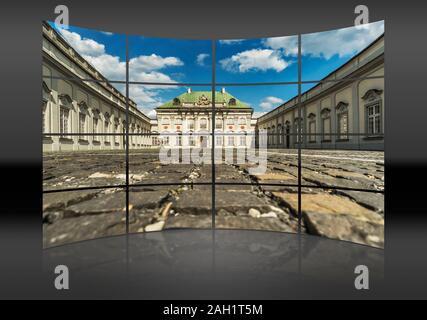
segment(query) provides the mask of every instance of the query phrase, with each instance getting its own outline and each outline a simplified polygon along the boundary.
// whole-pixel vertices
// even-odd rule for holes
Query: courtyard
[[[302,232],[329,238],[349,241],[382,248],[384,243],[384,152],[371,151],[336,150],[301,150],[301,186]],[[62,191],[43,194],[43,210],[44,248],[104,236],[120,235],[126,232],[126,182],[125,151],[104,151],[58,152],[43,154],[43,191]],[[182,228],[212,228],[212,166],[208,164],[161,164],[158,149],[129,150],[129,232],[146,232]],[[221,229],[252,229],[294,233],[298,232],[298,150],[270,149],[267,155],[267,171],[260,175],[250,175],[249,164],[224,163],[215,165],[215,227]]]

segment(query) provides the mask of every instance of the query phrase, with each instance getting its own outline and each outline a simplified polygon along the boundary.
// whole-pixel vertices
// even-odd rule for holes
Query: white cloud
[[[220,45],[221,44],[230,45],[234,44],[238,44],[244,41],[244,39],[229,39],[227,40],[219,40]]]
[[[374,23],[329,31],[302,35],[301,45],[302,55],[310,55],[314,57],[321,57],[325,59],[329,59],[337,54],[340,57],[353,55],[362,50],[366,47],[382,34],[384,33],[384,22],[380,21]],[[276,50],[281,50],[285,56],[297,56],[298,52],[298,46],[297,37],[282,37],[266,38],[262,43],[267,47]]]
[[[79,33],[71,32],[61,27],[60,31],[61,33],[70,45],[82,55],[91,56],[97,56],[101,55],[105,53],[105,46],[91,39],[81,37]]]
[[[281,50],[282,54],[286,56],[297,56],[298,54],[298,37],[296,36],[287,36],[283,37],[276,37],[266,38],[262,40],[263,45],[269,48],[276,50]]]
[[[261,109],[268,111],[281,104],[284,103],[284,100],[280,98],[272,96],[269,96],[262,99],[259,105]]]
[[[329,59],[335,55],[340,57],[352,55],[364,49],[384,32],[384,24],[381,22],[364,25],[325,32],[309,34],[302,37],[302,54],[311,55],[315,57],[322,57],[326,59]]]
[[[157,115],[156,110],[152,110],[148,112],[147,115],[149,118],[153,119],[157,118]]]
[[[179,58],[175,57],[166,57],[164,58],[156,54],[152,54],[148,56],[143,55],[133,58],[129,59],[130,66],[137,72],[149,72],[162,69],[166,67],[175,66],[181,66],[184,64]]]
[[[120,58],[106,53],[104,45],[97,42],[92,39],[82,38],[78,33],[69,31],[64,29],[59,30],[67,42],[104,76],[108,79],[115,80],[124,80],[126,72],[126,65],[124,61],[120,61]],[[143,55],[130,59],[129,63],[130,73],[129,77],[131,81],[144,82],[162,82],[175,83],[176,81],[168,75],[159,71],[160,70],[167,67],[181,66],[184,64],[178,57],[162,57],[153,53],[152,55]],[[146,114],[153,115],[154,109],[164,103],[160,96],[161,90],[170,90],[176,86],[143,86],[131,85],[129,88],[129,95],[132,100],[136,102],[139,108]],[[113,84],[119,91],[125,94],[125,87],[121,84]]]
[[[254,112],[253,114],[253,118],[257,119],[261,117],[262,116],[268,112]]]
[[[206,53],[200,53],[202,54],[198,54],[196,59],[196,63],[200,66],[205,66],[205,61],[210,55]]]
[[[226,70],[232,72],[246,72],[252,70],[257,70],[264,71],[272,69],[278,72],[282,71],[290,65],[290,62],[284,60],[279,52],[274,50],[268,49],[253,49],[244,51],[225,59],[220,60],[221,67]]]
[[[112,32],[100,31],[105,35],[111,36],[114,34]]]

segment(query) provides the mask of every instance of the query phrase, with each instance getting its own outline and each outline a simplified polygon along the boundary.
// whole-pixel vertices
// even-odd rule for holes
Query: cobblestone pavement
[[[329,150],[303,150],[301,164],[303,232],[380,247],[384,246],[384,194],[327,188],[336,187],[380,191],[384,190],[384,152]],[[95,152],[49,153],[43,156],[43,190],[55,190],[73,188],[110,186],[109,188],[48,193],[43,195],[43,222],[45,247],[104,236],[124,234],[125,230],[126,194],[123,186],[125,182],[125,154],[121,151],[99,151]],[[211,228],[212,188],[210,184],[212,177],[212,168],[210,164],[201,165],[191,164],[160,164],[157,149],[130,150],[129,165],[129,179],[131,184],[129,196],[130,232],[146,232],[177,228]],[[221,164],[215,166],[216,183],[224,183],[216,186],[216,228],[233,229],[251,229],[290,232],[297,232],[298,190],[298,159],[296,150],[268,150],[267,171],[261,175],[249,175],[250,164]],[[152,186],[159,183],[174,184]]]

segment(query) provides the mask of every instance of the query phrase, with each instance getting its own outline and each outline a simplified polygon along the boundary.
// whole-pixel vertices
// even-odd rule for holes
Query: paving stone
[[[129,194],[129,202],[131,210],[148,209],[152,209],[160,206],[164,200],[168,197],[168,190],[158,191],[141,191],[141,189],[131,189],[131,191]]]
[[[384,210],[385,200],[384,194],[380,193],[361,192],[348,190],[337,190],[337,193],[345,195],[353,199],[358,203],[381,214],[384,214]]]
[[[80,190],[78,191],[74,191],[51,193],[47,193],[43,194],[43,211],[59,210],[71,205],[84,201],[88,200],[94,197],[99,193],[99,190]]]
[[[363,221],[350,214],[341,214],[337,215],[314,212],[303,212],[303,217],[307,229],[309,233],[335,239],[344,240],[353,242],[382,248],[384,245],[384,225],[381,223],[376,223],[372,221]]]
[[[318,194],[301,194],[301,208],[303,212],[312,212],[333,215],[348,214],[361,221],[368,221],[378,223],[384,223],[383,217],[373,211],[363,207],[348,198],[323,192]],[[298,194],[276,193],[273,194],[281,199],[295,211],[298,211]]]
[[[105,194],[99,194],[98,196],[86,201],[80,202],[74,205],[69,206],[65,210],[64,217],[72,216],[87,215],[91,215],[105,213],[118,212],[122,214],[126,209],[126,199],[125,192],[115,192],[117,193]]]

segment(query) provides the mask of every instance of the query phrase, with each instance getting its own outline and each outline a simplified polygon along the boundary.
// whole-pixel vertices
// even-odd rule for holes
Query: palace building
[[[202,147],[200,148],[212,147],[210,136],[212,132],[213,121],[212,116],[212,92],[208,91],[193,91],[189,87],[186,92],[176,97],[172,100],[156,108],[157,116],[157,128],[159,135],[159,143],[171,147]],[[254,140],[255,124],[257,122],[252,119],[253,109],[223,89],[219,92],[215,92],[215,147],[232,147],[236,148],[243,147],[249,147]]]
[[[258,119],[257,130],[265,129],[268,133],[268,148],[297,148],[299,126],[301,126],[302,137],[301,148],[350,149],[373,150],[384,150],[384,114],[385,108],[384,77],[384,34],[345,64],[328,75],[315,86],[301,95],[301,113],[298,112],[298,95]]]
[[[80,55],[47,23],[43,23],[43,55],[42,70],[43,74],[42,91],[42,119],[43,141],[43,151],[99,150],[107,149],[124,149],[126,141],[123,135],[126,129],[126,97],[115,88],[93,67]],[[138,109],[136,103],[129,98],[129,133],[138,134],[129,137],[129,148],[135,148],[148,147],[152,145],[151,137],[147,134],[151,132],[150,119]],[[84,79],[88,81],[78,81],[73,79]],[[107,133],[112,135],[97,135]]]

